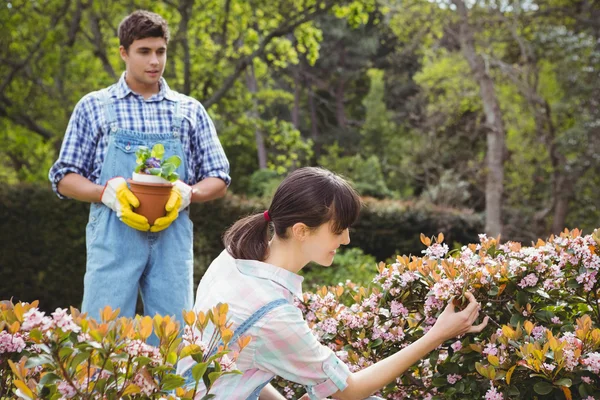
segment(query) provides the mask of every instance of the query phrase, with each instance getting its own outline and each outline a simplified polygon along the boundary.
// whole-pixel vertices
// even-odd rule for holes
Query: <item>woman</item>
[[[305,386],[307,393],[302,399],[321,399],[330,396],[337,399],[363,399],[393,381],[414,363],[448,339],[469,332],[479,332],[487,325],[487,317],[480,325],[472,326],[478,315],[479,305],[471,294],[467,294],[469,304],[462,312],[455,312],[451,302],[432,328],[419,340],[395,354],[359,372],[351,373],[346,365],[327,347],[319,343],[293,302],[293,297],[302,297],[301,278],[298,273],[305,265],[312,261],[324,266],[330,266],[339,247],[350,242],[349,227],[357,220],[361,206],[359,196],[346,181],[327,170],[309,167],[296,170],[279,185],[268,211],[240,219],[224,235],[225,250],[213,262],[200,282],[194,308],[196,312],[206,310],[219,303],[228,303],[232,326],[236,333],[252,337],[252,341],[241,353],[237,361],[237,368],[244,374],[223,376],[210,390],[219,399],[285,399],[268,382],[276,375]],[[188,359],[180,362],[179,371],[189,378],[193,361]],[[201,390],[197,399],[206,394]]]

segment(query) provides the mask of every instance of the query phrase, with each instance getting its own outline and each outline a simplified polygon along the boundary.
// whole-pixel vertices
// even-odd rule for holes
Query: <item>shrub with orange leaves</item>
[[[0,303],[0,398],[47,399],[192,399],[197,392],[198,381],[209,382],[208,389],[224,374],[239,373],[235,368],[236,355],[248,344],[248,338],[240,338],[236,344],[237,353],[232,357],[227,355],[232,352],[229,347],[232,334],[227,321],[227,305],[221,304],[206,313],[183,312],[185,327],[181,330],[179,323],[168,316],[119,318],[119,311],[107,307],[102,311],[99,322],[74,309],[58,309],[49,316],[39,310],[37,301],[30,304],[5,301]],[[203,370],[195,372],[196,387],[186,388],[182,377],[175,373],[175,364],[187,355],[204,364]],[[209,347],[204,349],[198,345],[193,338],[184,338],[182,332],[202,332],[211,323],[218,328]],[[146,342],[153,332],[159,340],[159,346],[151,346]]]
[[[585,236],[579,230],[567,231],[527,246],[481,235],[479,242],[450,251],[442,235],[432,238],[421,235],[421,241],[426,247],[421,256],[399,256],[393,264],[380,263],[368,289],[351,284],[321,288],[314,293],[306,293],[298,304],[317,337],[335,352],[356,372],[394,353],[423,336],[450,300],[459,308],[464,305],[464,292],[471,291],[481,304],[481,316],[488,315],[491,321],[483,332],[447,342],[378,394],[387,399],[483,399],[489,400],[526,399],[600,399],[600,232]],[[296,398],[301,392],[294,385],[279,380],[282,392],[289,398]]]

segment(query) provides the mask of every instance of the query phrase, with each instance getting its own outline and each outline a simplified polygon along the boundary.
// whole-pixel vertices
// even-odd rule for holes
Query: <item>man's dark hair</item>
[[[167,22],[159,15],[155,13],[143,10],[137,10],[132,13],[123,19],[119,25],[118,32],[120,43],[127,51],[131,44],[136,40],[152,37],[159,37],[164,38],[167,43],[169,42],[170,34]]]

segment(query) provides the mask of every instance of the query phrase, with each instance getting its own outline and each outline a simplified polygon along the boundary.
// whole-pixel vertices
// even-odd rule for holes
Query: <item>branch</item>
[[[101,61],[104,69],[113,79],[117,79],[117,76],[112,66],[109,61],[105,48],[100,27],[99,20],[98,16],[93,12],[90,18],[91,22],[90,26],[93,34],[93,38],[86,35],[90,41],[96,48],[94,53]]]
[[[66,14],[70,5],[68,0],[63,6],[63,8],[52,18],[49,29],[45,29],[44,32],[29,52],[26,58],[20,62],[12,63],[13,68],[0,85],[0,93],[5,93],[7,87],[12,81],[18,72],[22,70],[31,60],[41,47],[46,38],[48,33],[56,29],[58,23]]]
[[[88,7],[89,3],[83,4],[81,0],[77,0],[76,10],[72,20],[70,26],[67,36],[68,38],[65,44],[69,47],[73,46],[75,42],[77,34],[80,29],[80,25],[84,9]]]
[[[266,46],[275,38],[280,37],[292,32],[295,28],[313,19],[317,16],[327,12],[334,6],[334,1],[320,8],[320,4],[316,4],[315,9],[309,9],[298,15],[297,20],[279,27],[267,35],[261,42],[258,48],[251,54],[239,60],[235,68],[234,72],[227,77],[223,85],[208,100],[204,102],[204,106],[208,108],[214,104],[219,102],[252,61],[255,57],[264,57]]]
[[[6,117],[14,123],[21,126],[26,128],[41,136],[44,140],[48,140],[52,139],[55,135],[50,131],[44,128],[39,125],[29,116],[21,112],[9,112],[7,108],[12,105],[11,101],[2,94],[0,92],[0,117]]]

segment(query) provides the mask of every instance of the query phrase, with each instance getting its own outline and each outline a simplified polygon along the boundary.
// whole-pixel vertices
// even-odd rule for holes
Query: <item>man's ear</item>
[[[307,238],[310,233],[310,228],[305,224],[300,222],[295,224],[291,227],[293,237],[298,240],[303,241]]]
[[[126,62],[128,57],[127,51],[122,44],[119,48],[120,55],[123,61]]]

